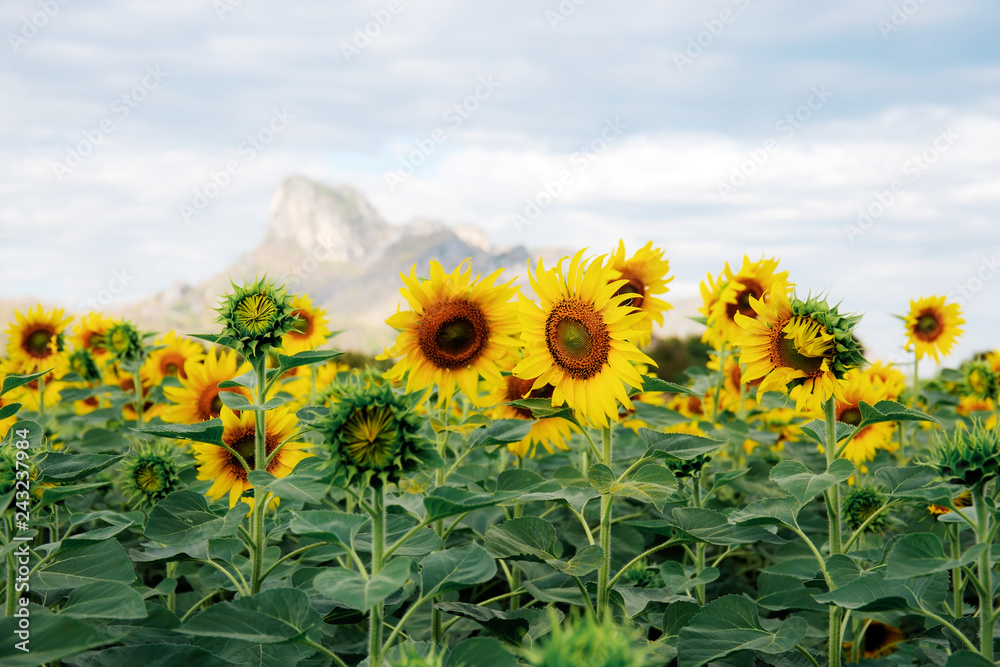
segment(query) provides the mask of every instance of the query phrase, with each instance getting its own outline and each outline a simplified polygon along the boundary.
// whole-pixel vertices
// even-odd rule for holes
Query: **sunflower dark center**
[[[621,305],[627,307],[641,308],[645,291],[645,285],[638,277],[634,276],[627,272],[623,272],[621,278],[628,281],[616,291],[615,296],[627,294],[633,294],[632,298],[628,300],[624,300]]]
[[[794,369],[802,372],[808,377],[815,375],[821,370],[824,357],[812,357],[801,354],[795,345],[794,338],[788,336],[782,332],[778,334],[772,346],[772,360],[780,366]]]
[[[608,361],[611,340],[605,323],[600,313],[589,303],[574,299],[562,301],[553,307],[546,321],[546,342],[551,355],[556,365],[573,377],[579,379],[588,379],[597,375]]]
[[[445,369],[463,368],[476,360],[485,348],[489,338],[489,324],[484,314],[478,305],[465,299],[454,299],[434,304],[426,310],[419,323],[417,333],[418,343],[424,355],[437,367]]]
[[[740,313],[749,317],[757,317],[750,303],[750,298],[761,299],[765,291],[762,285],[757,281],[753,279],[740,280],[743,287],[737,293],[736,299],[734,303],[727,304],[726,308],[728,319],[733,320],[736,313]]]
[[[348,455],[359,466],[371,469],[381,469],[391,464],[399,450],[399,445],[397,441],[396,422],[391,412],[385,408],[369,407],[355,410],[343,428],[346,437],[345,446]]]
[[[139,489],[147,493],[156,492],[163,489],[166,483],[164,472],[162,466],[149,462],[143,462],[135,469],[134,480]]]
[[[933,341],[937,339],[943,328],[937,315],[931,312],[923,312],[917,319],[914,329],[914,334],[923,341]]]
[[[45,357],[49,355],[49,345],[53,336],[53,332],[43,329],[37,329],[29,334],[25,339],[24,346],[25,350],[33,357]]]
[[[841,413],[838,417],[838,421],[847,424],[857,426],[862,420],[862,416],[858,407],[851,406],[841,412]]]
[[[223,404],[219,396],[220,392],[225,390],[220,390],[216,387],[210,387],[205,390],[200,397],[198,405],[199,411],[199,417],[203,420],[215,418],[220,416]]]

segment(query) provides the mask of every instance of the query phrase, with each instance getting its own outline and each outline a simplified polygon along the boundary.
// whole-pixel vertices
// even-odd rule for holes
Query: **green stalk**
[[[6,566],[6,582],[5,595],[6,599],[5,610],[5,617],[12,617],[15,611],[15,601],[17,597],[15,590],[15,570],[13,562],[14,558],[13,552],[6,554],[4,559]]]
[[[600,542],[603,553],[602,563],[599,571],[597,599],[597,612],[598,620],[602,621],[610,618],[610,588],[609,584],[610,576],[611,550],[611,519],[613,499],[613,495],[609,493],[601,495],[601,511]],[[610,427],[604,427],[602,431],[602,463],[610,468],[612,461],[612,440]]]
[[[167,597],[167,607],[169,611],[176,612],[176,589],[170,592]],[[175,574],[177,563],[174,561],[166,563],[166,578],[173,578]]]
[[[255,493],[255,501],[251,519],[253,543],[252,556],[251,594],[259,593],[262,576],[263,556],[265,548],[264,521],[265,504],[263,496],[259,497]],[[266,459],[266,415],[264,410],[255,410],[255,446],[254,469],[260,469]],[[266,354],[262,354],[254,363],[256,374],[256,402],[259,406],[266,402]]]
[[[44,428],[46,424],[45,419],[45,399],[44,395],[45,391],[45,376],[43,375],[38,378],[39,402],[39,408],[38,412],[39,418],[39,423],[42,427],[44,437]]]
[[[841,505],[839,483],[825,491],[828,514],[830,555],[842,553]],[[830,667],[840,667],[842,655],[841,620],[843,612],[842,608],[831,604],[829,612],[828,645],[828,658]],[[826,433],[826,452],[828,468],[836,458],[837,447],[836,430],[836,398],[832,396],[826,400],[824,406]]]
[[[953,616],[957,619],[962,617],[963,607],[963,600],[962,591],[963,587],[961,567],[956,567],[951,571],[952,579],[952,585],[953,599],[952,608]],[[951,541],[952,553],[952,557],[957,563],[961,557],[961,548],[960,541],[961,527],[958,523],[948,526],[948,535]]]
[[[985,482],[979,482],[972,490],[977,522],[977,543],[986,546],[979,559],[978,572],[981,587],[979,591],[980,605],[979,611],[980,621],[980,642],[982,655],[990,664],[994,661],[993,639],[994,619],[992,600],[993,593],[990,552],[991,548],[990,539],[990,515],[985,500]]]
[[[384,498],[384,487],[380,485],[372,487],[373,502],[372,507],[372,537],[373,541],[371,567],[371,574],[373,578],[382,571],[385,549],[385,530],[386,516]],[[380,601],[372,608],[370,616],[369,651],[369,667],[381,667],[383,663],[382,655],[383,625],[384,606]]]
[[[431,615],[431,640],[434,646],[439,646],[443,644],[443,625],[442,612],[436,608],[436,603],[441,597],[435,597],[432,602]],[[448,432],[443,430],[437,434],[437,451],[440,458],[444,462],[447,445]],[[436,489],[444,486],[446,479],[444,470],[439,468],[435,473]],[[443,520],[438,520],[435,524],[435,531],[439,537],[443,537],[445,529]],[[441,416],[443,424],[448,424],[448,417],[446,412],[442,409]],[[371,662],[370,667],[381,667]]]
[[[515,568],[512,573],[511,588],[511,592],[521,589],[521,572]],[[518,609],[520,605],[520,596],[515,594],[511,596],[509,606],[510,610],[514,611]],[[522,503],[516,503],[513,508],[513,518],[521,518],[523,515],[524,507]],[[523,469],[524,465],[524,456],[519,456],[517,462],[517,469]]]
[[[705,570],[706,545],[704,542],[700,542],[696,545],[695,558],[696,578]],[[699,508],[702,506],[700,474],[696,474],[692,479],[692,500],[695,508]],[[705,601],[705,584],[698,584],[696,587],[696,596],[700,605],[704,607]]]
[[[132,375],[136,394],[135,407],[137,419],[136,427],[141,429],[143,422],[143,409],[142,382],[140,372],[139,370],[135,370]]]

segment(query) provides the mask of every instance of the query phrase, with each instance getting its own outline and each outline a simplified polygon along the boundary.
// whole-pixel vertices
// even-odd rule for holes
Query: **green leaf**
[[[792,649],[804,638],[808,628],[808,622],[802,617],[791,617],[784,621],[774,633],[767,631],[761,626],[756,606],[750,599],[734,595],[726,595],[705,606],[679,634],[678,651],[678,667],[698,667],[740,650],[752,650],[768,654],[780,653]]]
[[[781,574],[763,572],[758,576],[757,585],[757,605],[765,609],[780,612],[796,610],[824,611],[826,607],[817,603],[813,598],[812,591],[804,587],[803,580],[797,577]]]
[[[113,465],[125,457],[122,455],[115,456],[99,454],[66,454],[53,452],[46,455],[45,459],[39,464],[39,472],[38,483],[53,482],[73,482],[97,473]]]
[[[816,601],[825,604],[831,603],[849,609],[857,609],[862,611],[919,610],[923,609],[936,610],[942,609],[944,600],[948,593],[948,579],[945,573],[905,580],[887,580],[884,571],[865,572],[852,581],[829,592],[813,595]]]
[[[501,501],[491,493],[474,493],[455,487],[439,487],[424,497],[423,503],[427,513],[426,520],[431,521],[466,513],[474,510],[497,505]]]
[[[938,572],[946,572],[975,561],[987,546],[983,544],[972,546],[958,559],[951,559],[946,555],[941,540],[933,533],[911,533],[903,536],[896,541],[888,555],[886,573],[886,579],[905,579],[924,576]]]
[[[156,504],[150,512],[144,534],[148,539],[168,545],[177,546],[192,544],[210,538],[225,537],[235,534],[241,521],[249,512],[249,504],[239,502],[224,515],[218,514],[210,509],[204,496],[189,490],[180,490],[171,493],[163,500]]]
[[[322,625],[322,619],[319,614],[311,609],[308,597],[301,590],[290,588],[275,588],[230,602],[217,603],[194,615],[176,630],[181,633],[191,635],[224,638],[258,644],[282,643],[301,639],[311,633],[319,635]]]
[[[566,406],[552,406],[551,399],[541,398],[535,398],[533,399],[524,399],[507,402],[505,405],[517,408],[525,409],[530,411],[535,419],[539,419],[557,417],[576,423],[576,420],[571,409]],[[531,421],[526,422],[530,425]]]
[[[359,611],[367,611],[400,589],[409,578],[411,563],[410,558],[392,558],[379,574],[366,579],[358,572],[341,568],[330,569],[317,575],[313,582],[314,588],[327,598]]]
[[[122,546],[117,540],[109,539],[95,542],[85,541],[80,542],[64,541],[51,559],[46,562],[35,574],[30,587],[34,590],[52,590],[76,588],[95,582],[118,582],[127,584],[133,582],[136,577],[132,564]]]
[[[56,615],[35,613],[31,617],[27,652],[21,650],[15,645],[23,641],[15,632],[19,629],[19,618],[0,618],[0,663],[6,667],[36,667],[50,662],[54,663],[62,659],[114,641],[113,639],[88,624],[76,619]]]
[[[1,396],[16,388],[26,385],[38,378],[39,378],[55,369],[48,369],[48,370],[26,375],[12,374],[6,375],[3,380],[0,390],[0,396]]]
[[[702,508],[673,508],[672,515],[665,521],[676,528],[678,532],[695,540],[721,546],[731,546],[763,542],[774,544],[784,544],[786,540],[758,526],[752,525],[732,525],[722,513]]]
[[[484,545],[489,552],[499,558],[523,558],[542,561],[564,574],[575,576],[582,576],[598,568],[603,558],[603,552],[599,546],[591,545],[582,549],[568,562],[558,558],[555,554],[557,538],[555,528],[547,521],[538,517],[528,516],[509,520],[489,528],[485,534]]]
[[[693,566],[682,564],[676,561],[667,561],[660,566],[660,574],[665,586],[678,593],[687,591],[697,586],[713,582],[718,579],[720,572],[716,567],[708,567],[698,574]]]
[[[105,648],[89,657],[88,667],[134,667],[139,664],[145,667],[175,667],[179,665],[186,667],[218,667],[219,659],[203,649],[192,645],[171,643],[151,643]]]
[[[751,503],[745,507],[728,515],[728,521],[733,524],[744,525],[780,525],[797,529],[797,516],[803,505],[794,497],[790,496],[781,497],[765,498]]]
[[[421,564],[421,591],[424,596],[450,592],[488,581],[496,574],[497,569],[495,560],[485,549],[477,544],[473,543],[468,546],[450,549],[433,553],[424,558]]]
[[[945,667],[994,667],[992,663],[980,654],[967,650],[960,650],[951,654],[945,664]]]
[[[813,473],[802,463],[792,460],[781,461],[772,468],[769,477],[802,505],[809,503],[818,495],[837,484],[845,481],[855,474],[856,469],[853,463],[847,459],[836,459],[829,466],[826,472],[818,474]]]
[[[422,557],[431,552],[442,548],[444,543],[440,537],[428,526],[417,531],[402,545],[395,550],[396,555]],[[387,517],[385,538],[387,547],[393,545],[419,523],[412,516],[400,514],[389,514]],[[368,520],[356,536],[355,545],[357,550],[371,552],[372,548],[372,525]]]
[[[659,510],[677,490],[677,483],[673,473],[663,466],[650,463],[635,470],[629,479],[619,482],[610,468],[603,464],[596,464],[588,470],[588,479],[592,487],[600,493],[625,497],[656,506]]]
[[[600,568],[603,561],[603,549],[598,545],[588,545],[578,550],[574,556],[568,561],[564,561],[555,559],[547,559],[546,563],[562,573],[568,576],[582,577]]]
[[[268,380],[273,375],[280,375],[293,368],[329,361],[345,354],[341,351],[329,350],[307,350],[288,356],[280,354],[277,355],[277,368],[268,371]]]
[[[638,434],[647,448],[645,456],[670,456],[684,460],[690,460],[700,455],[715,452],[727,443],[725,442],[694,435],[682,433],[663,433],[640,427]]]
[[[630,585],[626,585],[619,581],[614,587],[613,592],[621,596],[626,615],[630,618],[642,613],[650,603],[667,604],[679,601],[691,601],[691,597],[684,595],[677,595],[672,588],[640,588]]]
[[[801,426],[802,430],[819,445],[825,448],[827,444],[826,425],[824,420],[815,419]],[[855,431],[856,427],[839,421],[836,424],[836,439],[838,443]]]
[[[533,420],[519,419],[501,419],[492,421],[488,426],[475,428],[470,434],[467,447],[472,448],[517,442],[526,437],[534,424]]]
[[[48,487],[43,487],[41,499],[38,502],[37,507],[44,507],[69,497],[79,496],[88,491],[108,485],[109,481],[99,482],[64,486]]]
[[[219,398],[224,405],[234,411],[253,411],[270,410],[280,406],[285,402],[282,398],[277,397],[273,397],[262,404],[252,403],[245,395],[235,392],[223,391],[218,394]]]
[[[450,654],[444,667],[517,667],[519,663],[515,657],[504,648],[503,644],[494,639],[487,637],[477,637],[463,641],[451,648]]]
[[[872,406],[863,401],[859,402],[859,409],[863,419],[858,425],[859,430],[873,424],[885,422],[923,421],[935,423],[939,423],[938,420],[918,410],[908,408],[896,402],[883,400]]]
[[[307,511],[293,512],[290,527],[292,533],[324,540],[333,544],[354,548],[355,537],[366,524],[370,524],[370,519],[363,515],[349,514],[333,510],[309,510]]]
[[[548,628],[546,612],[540,609],[521,609],[514,611],[499,611],[478,605],[456,602],[442,602],[434,605],[435,608],[450,614],[473,620],[502,639],[512,644],[519,645],[525,635],[535,638]],[[560,611],[558,618],[563,618]]]
[[[142,598],[133,588],[123,583],[115,582],[94,582],[72,590],[68,600],[59,612],[60,615],[78,618],[137,619],[146,618],[147,614]]]
[[[222,435],[224,430],[220,419],[214,419],[195,424],[170,424],[147,426],[140,429],[131,429],[144,433],[160,437],[193,441],[219,445],[223,444]],[[220,392],[224,394],[233,392]]]
[[[18,412],[23,405],[20,403],[15,402],[4,405],[0,408],[0,420],[6,419],[12,416]]]
[[[695,396],[700,396],[702,395],[688,388],[675,383],[666,381],[654,376],[642,375],[642,393],[651,392],[665,392],[690,395]]]
[[[331,481],[318,481],[315,477],[301,473],[298,466],[290,475],[282,478],[277,478],[265,470],[253,470],[248,475],[248,481],[255,487],[255,493],[262,493],[269,492],[282,499],[301,501],[305,503],[320,504],[334,486]]]

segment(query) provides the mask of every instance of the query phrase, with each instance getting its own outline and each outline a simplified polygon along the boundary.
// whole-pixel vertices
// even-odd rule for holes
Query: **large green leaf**
[[[875,475],[887,488],[890,495],[895,499],[910,500],[931,504],[948,505],[952,497],[952,493],[947,485],[941,483],[937,471],[928,466],[910,466],[903,468],[899,468],[892,466],[884,466],[875,471]]]
[[[745,507],[729,514],[727,519],[730,523],[742,525],[779,525],[798,529],[797,517],[803,506],[795,497],[789,496],[781,497],[765,498],[751,503]]]
[[[886,573],[887,579],[907,579],[940,572],[946,572],[975,561],[987,546],[982,544],[971,547],[958,559],[949,558],[945,553],[943,544],[937,536],[931,533],[911,533],[903,536],[895,542],[888,555]]]
[[[311,609],[308,597],[301,590],[290,588],[276,588],[264,591],[252,596],[240,598],[232,602],[217,603],[191,617],[176,630],[182,633],[192,635],[224,638],[258,644],[282,643],[301,639],[311,634],[319,636],[323,621],[318,613]]]
[[[55,482],[63,483],[76,481],[97,473],[113,465],[125,457],[122,455],[115,456],[99,454],[66,454],[53,452],[46,455],[45,459],[39,464],[39,470],[38,483]]]
[[[757,578],[757,598],[756,602],[759,607],[773,611],[782,612],[793,610],[802,610],[823,611],[826,607],[817,603],[813,598],[812,591],[804,587],[802,579],[793,576],[763,572]]]
[[[661,379],[655,376],[642,375],[642,392],[665,392],[690,395],[693,396],[700,396],[702,395],[686,387],[670,382]]]
[[[993,667],[993,664],[979,653],[975,653],[968,650],[962,650],[952,653],[949,657],[944,667]]]
[[[370,519],[366,516],[355,514],[349,514],[334,510],[306,510],[308,511],[293,512],[289,530],[294,534],[318,538],[331,543],[353,548],[356,536],[365,525],[370,523]]]
[[[721,546],[730,546],[763,542],[782,545],[786,540],[758,526],[750,525],[732,525],[725,516],[713,510],[701,508],[688,508],[680,507],[673,509],[671,516],[665,522],[675,527],[678,532],[695,540]]]
[[[50,372],[55,369],[50,369],[27,375],[13,374],[6,375],[3,379],[2,386],[0,388],[0,397],[10,391],[19,387],[24,386]]]
[[[817,496],[837,484],[845,481],[855,474],[856,469],[853,463],[847,459],[835,459],[824,473],[817,474],[813,473],[802,463],[792,460],[781,461],[772,468],[769,477],[802,505],[807,504]]]
[[[192,645],[171,643],[152,643],[106,648],[93,654],[88,659],[87,667],[134,667],[138,665],[145,667],[176,667],[181,664],[185,667],[218,667],[219,659],[203,649]]]
[[[588,479],[592,487],[600,493],[629,498],[641,502],[653,505],[661,510],[666,501],[677,491],[677,482],[672,472],[663,466],[651,462],[634,471],[629,478],[619,482],[609,467],[603,464],[595,464],[588,472]]]
[[[541,609],[521,609],[514,611],[499,611],[483,606],[457,602],[442,602],[434,605],[435,608],[450,614],[473,620],[502,639],[518,646],[526,634],[534,640],[550,629],[547,612]],[[561,621],[563,613],[556,611],[557,619]]]
[[[188,440],[218,445],[223,444],[222,437],[224,429],[220,419],[214,419],[195,424],[170,424],[146,426],[140,429],[132,429],[140,432],[166,438]]]
[[[579,550],[575,556],[569,561],[562,560],[555,555],[557,539],[555,528],[547,521],[538,517],[527,516],[509,520],[500,524],[492,526],[486,532],[484,545],[490,553],[499,558],[526,558],[541,561],[567,575],[582,576],[595,570],[600,566],[604,553],[598,545],[591,545]]]
[[[271,369],[267,371],[268,379],[276,375],[280,375],[293,368],[329,361],[343,355],[343,352],[332,350],[307,350],[289,356],[280,354],[277,355],[277,368]]]
[[[750,599],[734,595],[726,595],[705,606],[679,633],[678,652],[678,667],[699,667],[737,651],[750,650],[768,654],[776,654],[792,649],[804,638],[808,628],[808,622],[802,617],[790,617],[773,633],[764,629],[760,622],[756,606]]]
[[[463,641],[451,648],[450,654],[444,667],[517,667],[519,663],[515,657],[505,649],[503,644],[494,639],[487,637],[477,637]]]
[[[136,577],[132,564],[121,544],[115,538],[95,542],[89,541],[74,542],[70,540],[64,541],[54,555],[35,574],[30,587],[34,590],[52,590],[76,588],[95,582],[118,582],[127,584],[133,582]]]
[[[145,618],[147,614],[142,598],[133,588],[123,583],[113,582],[94,582],[72,590],[68,600],[59,612],[60,615],[81,618],[134,619]]]
[[[367,611],[397,591],[406,583],[410,574],[411,562],[409,558],[392,558],[378,575],[365,579],[361,573],[343,568],[333,568],[321,573],[314,578],[313,585],[316,590],[327,598],[359,611]]]
[[[504,404],[512,407],[524,409],[530,411],[532,415],[535,419],[540,419],[557,417],[576,422],[576,420],[571,409],[566,406],[553,406],[550,399],[540,398],[529,398],[512,401]],[[531,424],[530,419],[526,423]]]
[[[284,500],[295,500],[319,505],[333,487],[332,480],[321,481],[316,474],[310,474],[304,469],[300,472],[301,464],[288,476],[280,478],[275,477],[265,470],[253,470],[248,475],[248,479],[255,489],[255,493],[262,493],[269,492]]]
[[[432,553],[421,561],[421,593],[426,596],[458,590],[488,581],[496,574],[497,568],[493,556],[478,544],[473,543],[467,546]]]
[[[807,435],[821,446],[825,448],[827,444],[826,427],[825,421],[816,419],[804,424],[801,428]],[[836,422],[836,438],[838,443],[854,431],[857,427],[841,422]]]
[[[666,587],[677,593],[682,593],[688,591],[697,586],[706,584],[717,580],[720,573],[716,567],[708,567],[697,573],[696,567],[675,561],[665,561],[660,568],[660,575]]]
[[[455,487],[440,487],[432,491],[422,500],[427,513],[427,520],[435,520],[465,513],[478,509],[497,505],[502,500],[489,493],[474,493]]]
[[[857,428],[861,429],[873,424],[885,422],[923,421],[937,423],[938,420],[918,410],[908,408],[896,402],[883,400],[873,406],[861,400],[858,407],[861,413],[862,419]]]
[[[0,618],[0,663],[6,667],[34,667],[59,660],[108,643],[115,640],[86,623],[72,618],[48,614],[36,614],[31,617],[28,642],[24,647],[28,652],[22,650],[16,646],[24,640],[15,633],[19,630],[19,619],[15,617]]]
[[[471,448],[517,442],[525,438],[534,424],[533,420],[519,419],[501,419],[492,421],[488,426],[475,428],[469,436],[467,447]]]
[[[814,595],[816,601],[825,604],[832,603],[847,609],[856,609],[862,611],[888,611],[893,610],[938,611],[943,609],[943,603],[948,593],[948,582],[947,575],[943,573],[911,579],[899,579],[887,580],[884,569],[863,573],[852,581],[826,593]]]
[[[150,512],[145,529],[145,535],[148,539],[168,545],[177,546],[185,545],[211,538],[229,536],[235,534],[241,521],[249,511],[249,505],[239,502],[224,515],[216,513],[210,509],[204,496],[189,490],[180,490],[171,493],[163,500],[156,504]]]
[[[443,541],[431,528],[425,527],[415,532],[400,546],[394,551],[394,555],[422,557],[427,554],[443,547]],[[387,515],[385,538],[387,546],[393,546],[413,528],[417,525],[417,521],[409,515],[397,514]],[[372,552],[372,525],[369,521],[364,524],[355,537],[355,548],[360,551]]]
[[[700,455],[712,453],[724,446],[726,442],[684,433],[663,433],[645,428],[639,428],[638,434],[647,448],[646,456],[670,456],[680,459],[687,460],[692,459]]]
[[[224,405],[234,411],[253,411],[270,410],[281,406],[285,401],[279,397],[273,397],[261,404],[252,403],[248,398],[241,393],[226,391],[218,393],[219,398]]]

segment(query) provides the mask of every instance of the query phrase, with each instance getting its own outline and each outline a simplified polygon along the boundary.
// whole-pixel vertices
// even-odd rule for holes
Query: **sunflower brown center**
[[[734,303],[727,304],[726,309],[728,319],[733,320],[736,313],[740,313],[749,317],[756,317],[756,313],[753,309],[750,303],[750,298],[761,299],[765,291],[762,285],[757,281],[753,279],[746,279],[740,281],[744,287],[737,292],[736,299]]]
[[[935,341],[940,335],[943,329],[940,321],[936,314],[929,312],[923,312],[917,319],[913,332],[915,336],[924,341],[931,342]]]
[[[42,358],[50,356],[49,345],[54,333],[45,329],[36,329],[26,336],[24,342],[24,348],[27,353],[33,357]]]
[[[858,407],[851,406],[842,411],[837,418],[839,422],[855,426],[861,423],[862,419],[862,415]]]
[[[165,355],[161,358],[160,365],[161,373],[166,376],[178,376],[186,378],[186,374],[183,371],[183,358],[176,354],[169,355]]]
[[[813,376],[821,370],[824,357],[812,357],[801,354],[796,347],[794,338],[788,336],[782,332],[777,334],[777,338],[772,345],[772,359],[778,366],[790,368],[801,371],[807,376]]]
[[[645,293],[645,284],[638,278],[627,271],[623,271],[620,279],[625,279],[628,281],[616,291],[615,296],[627,294],[633,294],[631,299],[623,301],[621,305],[627,307],[641,308],[643,301],[643,296]]]
[[[486,346],[489,336],[489,324],[482,310],[475,304],[465,299],[453,299],[434,304],[426,310],[419,323],[417,332],[418,344],[425,357],[439,368],[448,369],[463,368],[476,360]]]
[[[591,304],[575,299],[569,299],[560,302],[552,308],[545,325],[546,342],[551,355],[556,365],[573,377],[579,379],[589,379],[598,374],[608,360],[611,340],[605,323],[601,315]]]
[[[221,391],[231,391],[231,389],[223,389],[221,390],[217,387],[210,387],[205,389],[200,398],[198,403],[199,411],[199,417],[202,421],[219,417],[223,404],[219,396]]]
[[[252,470],[256,469],[255,461],[256,447],[254,426],[239,428],[223,436],[224,442],[241,456]],[[229,471],[242,480],[246,480],[246,471],[237,459],[227,452]],[[279,443],[274,433],[268,432],[265,439],[265,453],[269,455]],[[278,454],[267,467],[270,472],[277,464],[280,454]]]

